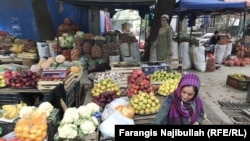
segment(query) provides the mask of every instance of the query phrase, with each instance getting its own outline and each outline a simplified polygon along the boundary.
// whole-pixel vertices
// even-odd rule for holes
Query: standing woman
[[[168,61],[170,57],[171,56],[173,55],[172,48],[172,41],[173,33],[171,28],[169,24],[169,16],[166,14],[165,14],[161,16],[161,28],[160,28],[158,33],[157,38],[152,48],[151,49],[151,54],[155,48],[156,50],[157,61]]]

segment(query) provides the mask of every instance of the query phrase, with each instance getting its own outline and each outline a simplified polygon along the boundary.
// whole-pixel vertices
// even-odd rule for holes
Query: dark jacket
[[[220,36],[217,36],[217,38],[214,36],[212,36],[210,40],[210,44],[214,45],[218,43],[217,42],[220,40]]]

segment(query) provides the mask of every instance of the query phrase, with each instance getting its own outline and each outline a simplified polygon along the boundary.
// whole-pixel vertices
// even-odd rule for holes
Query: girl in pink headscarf
[[[178,86],[176,90],[169,95],[164,101],[162,105],[153,122],[153,124],[158,124],[162,125],[162,124],[183,125],[197,125],[202,124],[202,123],[204,116],[202,100],[201,99],[198,95],[199,90],[200,86],[200,81],[199,77],[195,74],[189,73],[190,74],[185,74],[180,81]]]

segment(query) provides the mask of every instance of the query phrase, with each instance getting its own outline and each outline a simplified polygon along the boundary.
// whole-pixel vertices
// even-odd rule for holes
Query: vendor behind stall
[[[219,32],[217,29],[215,32],[214,30],[214,34],[210,39],[209,45],[210,47],[210,52],[213,53],[214,53],[215,47],[215,46],[220,39]]]

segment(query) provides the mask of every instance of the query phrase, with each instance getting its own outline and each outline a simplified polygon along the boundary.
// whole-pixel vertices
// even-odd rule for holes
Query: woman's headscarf
[[[164,14],[160,17],[162,18],[166,18],[169,22],[169,16],[167,14]]]
[[[184,86],[193,86],[197,88],[197,90],[199,90],[200,86],[200,81],[199,77],[195,74],[189,73],[190,74],[185,74],[180,81],[178,86],[176,90],[170,95],[169,94],[169,98],[171,98],[171,102],[172,101],[169,113],[169,119],[168,124],[192,124],[197,120],[202,109],[202,102],[199,96],[198,95],[198,91],[197,92],[192,100],[188,102],[183,102],[181,99],[181,91]]]

